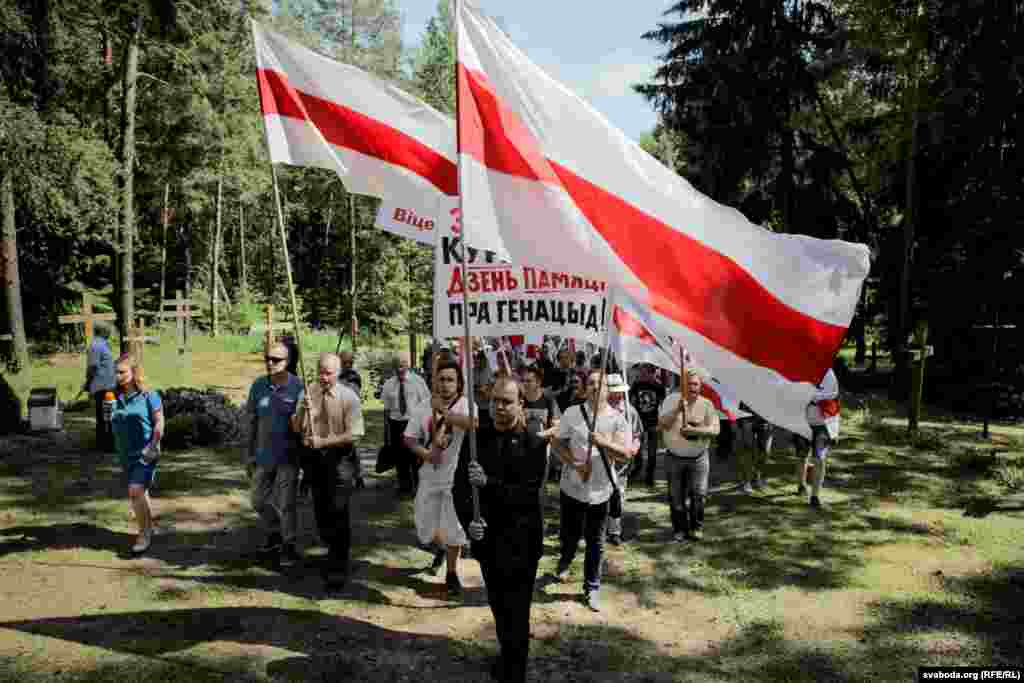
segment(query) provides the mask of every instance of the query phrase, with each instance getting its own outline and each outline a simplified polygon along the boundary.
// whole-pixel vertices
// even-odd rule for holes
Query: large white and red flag
[[[737,378],[760,388],[747,403],[769,418],[768,406],[787,394],[786,403],[807,403],[838,350],[854,312],[871,261],[866,245],[773,233],[749,222],[740,212],[712,201],[641,149],[578,96],[536,67],[474,3],[467,0],[458,3],[457,21],[459,118],[459,182],[464,230],[470,243],[549,270],[583,273],[636,288],[638,298],[669,335],[700,357],[714,376],[739,390]]]
[[[679,356],[671,354],[671,348],[664,348],[655,335],[647,329],[639,317],[619,305],[612,305],[611,325],[608,331],[610,348],[622,368],[641,363],[647,363],[678,374],[680,370]],[[614,290],[609,302],[615,302]]]
[[[612,306],[612,319],[609,331],[610,347],[622,367],[640,363],[647,363],[676,374],[681,372],[681,348],[667,339],[661,340],[645,326],[646,314],[641,310],[629,311],[630,304],[617,297],[618,290],[614,289],[609,299]],[[745,414],[739,407],[740,402],[735,393],[714,377],[704,377],[700,393],[710,400],[723,418],[734,421]],[[683,350],[688,366],[696,361],[691,354]]]
[[[257,79],[271,162],[336,170],[349,191],[389,200],[392,212],[403,211],[396,223],[411,223],[412,231],[435,232],[425,229],[426,221],[434,221],[445,198],[458,195],[455,120],[389,83],[352,65],[338,63],[251,22],[257,62]]]

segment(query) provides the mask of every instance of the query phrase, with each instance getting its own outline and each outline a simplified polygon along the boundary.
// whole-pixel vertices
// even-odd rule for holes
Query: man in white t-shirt
[[[415,520],[419,542],[446,548],[447,566],[446,584],[450,595],[458,595],[462,588],[458,573],[458,562],[463,546],[468,544],[468,538],[460,521],[453,489],[460,462],[460,452],[471,423],[461,368],[453,360],[437,363],[433,381],[435,396],[411,418],[404,434],[406,446],[419,459],[419,480],[415,501]]]
[[[704,509],[708,486],[709,470],[709,446],[712,439],[719,434],[720,426],[718,414],[712,402],[701,395],[702,380],[698,371],[694,368],[687,370],[685,382],[681,383],[682,392],[676,391],[666,397],[659,412],[658,429],[663,433],[667,449],[665,461],[666,477],[669,485],[670,503],[674,541],[683,543],[686,539],[699,540],[703,536]]]
[[[556,577],[564,581],[577,552],[580,536],[584,538],[586,545],[584,568],[583,599],[592,611],[600,611],[599,594],[604,543],[610,499],[616,484],[615,465],[631,458],[631,435],[629,426],[623,414],[609,405],[606,379],[602,370],[594,370],[587,377],[587,401],[571,407],[563,415],[559,423],[558,436],[551,445],[563,464],[561,479],[561,514],[560,557]],[[590,427],[596,411],[596,422]]]
[[[631,439],[628,445],[631,456],[629,460],[615,468],[619,490],[617,496],[613,495],[610,503],[609,516],[607,527],[607,541],[613,545],[618,546],[622,544],[622,516],[630,474],[634,469],[633,460],[640,451],[644,433],[642,420],[636,408],[631,405],[629,398],[630,387],[619,373],[613,373],[608,376],[609,405],[623,414],[630,427]]]
[[[839,434],[840,417],[839,390],[838,379],[830,368],[817,387],[817,392],[807,407],[807,419],[812,431],[811,443],[800,437],[794,438],[794,447],[797,451],[798,461],[797,471],[798,477],[797,494],[803,496],[807,494],[808,478],[813,475],[809,504],[816,508],[821,508],[820,492],[825,476],[827,458],[833,445]]]

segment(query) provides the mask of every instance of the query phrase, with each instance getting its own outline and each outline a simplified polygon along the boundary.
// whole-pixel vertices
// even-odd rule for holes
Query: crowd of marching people
[[[414,497],[415,532],[421,547],[433,553],[430,571],[446,570],[445,586],[450,598],[461,594],[460,561],[467,556],[479,562],[502,651],[493,673],[500,680],[519,681],[525,678],[529,639],[529,612],[543,550],[545,482],[558,484],[559,551],[551,582],[565,582],[584,540],[582,602],[599,612],[605,544],[621,545],[628,487],[653,486],[659,457],[667,484],[672,543],[695,543],[703,537],[712,455],[739,458],[740,492],[749,494],[765,485],[765,468],[775,432],[770,424],[748,411],[736,426],[736,414],[720,412],[701,369],[686,365],[680,376],[641,362],[622,371],[612,357],[575,351],[567,346],[531,354],[504,347],[498,355],[479,339],[468,350],[473,367],[471,387],[459,344],[432,346],[424,356],[422,375],[413,370],[407,356],[398,354],[380,392],[385,414],[385,445],[378,454],[377,471],[395,468],[399,497]],[[360,393],[363,384],[351,354],[320,354],[315,382],[307,386],[296,374],[296,349],[282,342],[264,350],[265,373],[252,383],[246,404],[249,440],[245,453],[252,505],[265,533],[257,554],[287,568],[304,561],[297,543],[297,502],[303,489],[311,495],[318,535],[328,550],[319,567],[326,591],[344,587],[350,574],[352,496],[364,480],[356,445],[365,432]],[[125,471],[129,498],[140,531],[132,552],[145,553],[152,542],[154,525],[149,490],[155,480],[164,421],[159,393],[147,387],[142,366],[129,354],[113,359],[102,327],[90,352],[86,387],[97,399],[97,415],[109,409],[110,419],[98,420],[98,438],[111,439]],[[812,439],[792,438],[798,457],[795,492],[819,508],[829,451],[838,435],[838,382],[829,370],[806,412]],[[476,431],[475,449],[467,435]]]

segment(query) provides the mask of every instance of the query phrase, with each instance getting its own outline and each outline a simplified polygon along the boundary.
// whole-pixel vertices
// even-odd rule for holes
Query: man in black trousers
[[[547,441],[526,427],[523,389],[514,377],[504,376],[497,379],[492,392],[493,424],[482,418],[478,436],[478,462],[468,464],[469,481],[480,490],[481,519],[468,524],[474,558],[479,561],[496,627],[501,654],[491,670],[497,680],[508,683],[525,681],[529,648],[530,610],[539,561],[543,548],[543,523],[539,492],[543,484],[546,462]]]
[[[321,355],[318,370],[318,384],[308,387],[308,393],[300,396],[296,413],[292,418],[292,429],[301,435],[305,447],[302,457],[303,476],[309,478],[313,496],[315,519],[322,540],[330,551],[321,571],[327,591],[342,588],[348,578],[351,541],[350,512],[349,500],[360,476],[358,457],[353,444],[365,433],[360,400],[354,391],[338,380],[340,365],[338,355],[326,353]],[[344,499],[339,506],[338,497]]]

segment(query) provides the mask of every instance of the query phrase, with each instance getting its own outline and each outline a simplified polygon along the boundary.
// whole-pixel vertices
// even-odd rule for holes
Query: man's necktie
[[[330,422],[328,408],[328,393],[323,391],[317,423],[317,435],[321,437],[326,437],[330,435]]]
[[[406,415],[408,406],[407,405],[407,399],[406,397],[404,379],[399,378],[399,411],[402,417]]]

